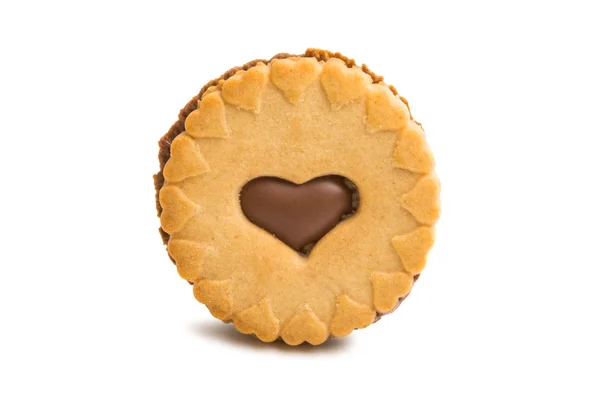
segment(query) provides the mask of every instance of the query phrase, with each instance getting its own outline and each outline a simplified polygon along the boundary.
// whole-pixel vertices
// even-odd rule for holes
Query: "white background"
[[[600,108],[599,15],[592,1],[499,2],[299,1],[197,1],[189,3],[65,2],[2,2],[0,6],[0,163],[2,171],[0,265],[0,398],[5,399],[369,398],[436,399],[600,399],[600,263],[598,254],[600,211],[599,180]],[[368,329],[318,347],[260,343],[215,320],[193,297],[191,287],[177,276],[158,235],[152,176],[158,169],[157,141],[176,119],[179,109],[208,81],[231,67],[280,52],[301,53],[309,46],[342,52],[386,77],[410,102],[415,118],[424,124],[442,183],[443,215],[428,266],[409,299],[394,313]]]

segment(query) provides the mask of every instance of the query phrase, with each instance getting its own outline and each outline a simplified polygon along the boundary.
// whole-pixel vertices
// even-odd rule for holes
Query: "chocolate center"
[[[314,244],[324,236],[342,220],[352,216],[358,207],[358,193],[354,184],[346,178],[335,175],[330,175],[317,178],[300,185],[276,177],[259,177],[248,182],[242,189],[240,195],[240,201],[242,210],[248,219],[256,225],[267,231],[292,248],[307,256]]]

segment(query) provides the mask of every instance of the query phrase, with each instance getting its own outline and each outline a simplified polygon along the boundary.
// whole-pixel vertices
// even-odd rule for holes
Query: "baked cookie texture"
[[[269,342],[281,338],[289,345],[324,343],[330,335],[343,336],[371,324],[383,314],[391,312],[410,292],[414,282],[425,266],[427,254],[434,242],[434,225],[440,214],[440,186],[434,171],[434,161],[420,124],[413,120],[407,102],[379,76],[339,54],[310,48],[302,55],[279,54],[270,60],[258,60],[229,71],[219,79],[209,82],[181,112],[178,120],[160,142],[160,171],[155,178],[162,237],[181,277],[192,283],[195,297],[206,306],[215,317],[234,324],[239,331]],[[248,220],[242,212],[238,194],[245,183],[259,176],[275,176],[299,184],[324,175],[344,175],[357,185],[360,195],[360,206],[353,217],[341,222],[315,245],[308,258],[303,256]]]

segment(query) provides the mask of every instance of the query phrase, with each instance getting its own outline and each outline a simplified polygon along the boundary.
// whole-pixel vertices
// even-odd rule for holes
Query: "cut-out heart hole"
[[[329,175],[316,178],[303,184],[298,185],[283,179],[274,177],[258,177],[245,184],[240,193],[240,203],[243,212],[251,222],[275,236],[290,247],[306,256],[317,241],[323,237],[341,221],[354,215],[359,205],[358,191],[355,184],[345,177],[334,175]]]

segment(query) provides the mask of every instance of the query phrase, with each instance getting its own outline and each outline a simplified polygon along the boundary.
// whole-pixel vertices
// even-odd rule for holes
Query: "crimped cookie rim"
[[[352,60],[338,53],[334,53],[326,50],[312,49],[308,49],[303,55],[294,55],[286,53],[281,53],[276,55],[269,60],[258,59],[247,63],[240,67],[234,67],[227,71],[220,77],[211,81],[204,85],[198,94],[192,98],[180,112],[178,120],[174,123],[166,134],[160,139],[159,144],[160,149],[159,154],[160,170],[154,177],[156,193],[157,193],[157,210],[159,218],[163,211],[160,203],[158,200],[158,195],[164,184],[164,169],[167,162],[171,157],[170,150],[172,141],[180,134],[185,132],[185,121],[190,114],[198,108],[199,101],[212,88],[219,87],[226,81],[240,71],[246,71],[260,64],[268,65],[271,61],[279,59],[314,58],[321,63],[333,58],[341,60],[349,69],[358,65]],[[369,70],[367,66],[363,64],[360,68],[363,72],[371,77],[373,84],[384,83],[383,78]],[[407,107],[410,119],[419,125],[421,125],[412,118],[407,100],[400,96],[394,87],[386,84],[394,96],[401,100]],[[170,235],[160,228],[161,235],[165,244],[169,241]],[[379,319],[382,313],[377,312],[374,323]],[[403,301],[408,294],[398,299],[398,305]],[[414,282],[418,278],[419,274],[414,277]]]

